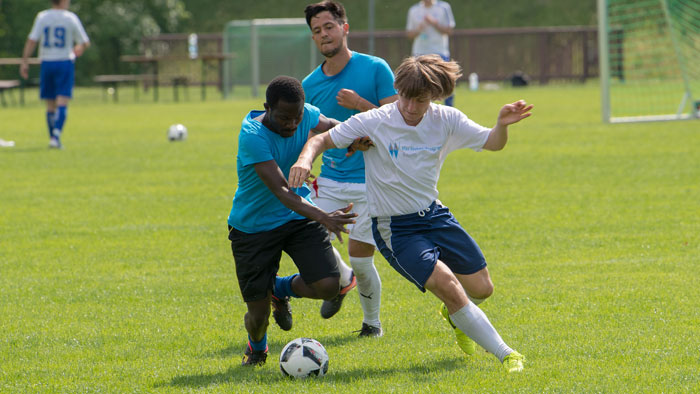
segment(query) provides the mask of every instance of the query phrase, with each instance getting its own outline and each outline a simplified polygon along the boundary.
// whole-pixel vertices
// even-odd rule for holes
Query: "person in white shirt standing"
[[[410,8],[407,16],[406,33],[409,38],[413,40],[412,49],[412,56],[435,54],[440,55],[445,61],[450,60],[449,37],[452,33],[455,26],[455,20],[449,3],[439,0],[422,0]],[[452,94],[445,99],[445,105],[453,106],[454,102],[454,95]]]
[[[36,17],[32,28],[24,47],[20,73],[24,79],[28,79],[28,59],[39,43],[39,56],[41,60],[40,83],[40,98],[46,100],[47,108],[46,116],[50,139],[49,148],[63,148],[60,139],[67,116],[67,107],[72,95],[72,91],[74,83],[74,60],[80,56],[89,45],[89,39],[79,19],[75,13],[68,11],[70,0],[51,0],[52,8],[39,12]]]
[[[302,185],[309,175],[314,158],[326,149],[348,147],[356,138],[369,137],[374,147],[364,152],[369,211],[372,218],[373,236],[377,247],[393,268],[424,292],[429,290],[442,301],[441,313],[454,330],[459,345],[466,354],[474,353],[473,340],[500,360],[510,373],[523,370],[524,356],[507,346],[486,316],[476,305],[492,294],[493,286],[482,251],[449,211],[438,199],[437,186],[440,170],[448,153],[460,148],[497,151],[504,147],[508,138],[508,126],[530,116],[533,107],[522,100],[503,106],[499,112],[496,125],[490,129],[477,124],[457,109],[431,102],[450,95],[461,73],[460,65],[451,61],[445,61],[435,54],[406,58],[395,72],[395,84],[399,97],[397,102],[358,114],[328,131],[309,140],[289,172],[289,183],[292,188]]]

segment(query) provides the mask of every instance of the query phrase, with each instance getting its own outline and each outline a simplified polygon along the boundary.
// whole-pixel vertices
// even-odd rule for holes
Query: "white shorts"
[[[318,177],[316,182],[317,186],[316,195],[311,199],[318,207],[327,212],[332,212],[345,207],[350,203],[354,204],[351,212],[357,213],[356,223],[348,225],[349,232],[349,238],[358,241],[373,245],[375,245],[374,239],[372,234],[371,221],[368,210],[368,206],[366,194],[366,185],[363,183],[347,183],[339,182],[322,177]]]

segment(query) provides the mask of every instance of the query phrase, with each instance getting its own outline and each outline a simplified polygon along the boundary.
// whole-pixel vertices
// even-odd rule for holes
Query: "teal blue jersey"
[[[291,137],[283,137],[264,126],[261,122],[254,119],[264,113],[264,111],[251,111],[243,121],[239,137],[237,160],[238,186],[233,199],[232,207],[228,220],[228,224],[240,231],[247,233],[256,233],[270,230],[293,220],[305,219],[304,217],[284,206],[257,175],[253,164],[274,160],[281,170],[285,178],[288,178],[291,166],[296,162],[308,138],[308,132],[319,124],[320,109],[305,103],[303,117],[296,131]],[[311,203],[310,190],[306,185],[293,191]]]
[[[325,116],[343,122],[360,111],[344,108],[338,104],[336,97],[340,89],[351,89],[358,93],[361,97],[377,106],[380,100],[395,95],[394,80],[393,72],[384,59],[352,51],[352,57],[341,72],[333,76],[325,76],[321,65],[305,78],[302,83],[305,92],[306,102],[318,107]],[[358,152],[349,157],[345,156],[347,149],[332,149],[324,152],[320,176],[340,182],[359,183],[365,183],[364,164],[362,153]]]

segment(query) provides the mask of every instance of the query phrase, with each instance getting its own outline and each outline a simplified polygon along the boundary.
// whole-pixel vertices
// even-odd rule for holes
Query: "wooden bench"
[[[21,82],[18,80],[0,80],[0,101],[3,107],[6,107],[7,105],[4,92],[7,90],[11,93],[12,100],[16,105],[16,101],[12,93],[13,89],[21,88]]]
[[[94,81],[102,85],[103,87],[103,99],[106,101],[109,88],[113,88],[113,101],[118,101],[118,85],[124,83],[130,83],[134,84],[135,90],[135,99],[138,100],[139,94],[139,85],[147,83],[152,83],[154,92],[154,101],[157,101],[158,93],[157,94],[158,85],[154,76],[147,74],[127,74],[125,75],[99,75],[94,77]]]

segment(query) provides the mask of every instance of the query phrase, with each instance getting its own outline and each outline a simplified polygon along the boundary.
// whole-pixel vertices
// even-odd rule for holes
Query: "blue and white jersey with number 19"
[[[43,61],[51,61],[74,60],[75,56],[73,50],[74,44],[82,44],[90,41],[77,15],[67,10],[50,9],[40,12],[37,16],[31,31],[29,35],[29,39],[39,42],[39,58]]]

